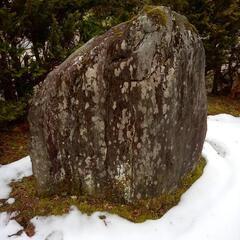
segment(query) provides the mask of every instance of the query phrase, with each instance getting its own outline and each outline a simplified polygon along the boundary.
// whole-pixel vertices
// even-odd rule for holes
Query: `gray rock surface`
[[[205,61],[205,55],[203,45],[196,31],[186,18],[164,7],[146,7],[140,14],[131,20],[114,27],[104,34],[90,41],[71,55],[68,59],[50,73],[42,84],[35,89],[35,93],[31,103],[29,118],[31,134],[31,157],[33,164],[34,174],[37,180],[39,192],[43,194],[60,193],[86,194],[127,201],[156,197],[163,193],[171,191],[176,188],[181,178],[191,171],[196,165],[200,156],[206,132],[206,101],[204,77]]]

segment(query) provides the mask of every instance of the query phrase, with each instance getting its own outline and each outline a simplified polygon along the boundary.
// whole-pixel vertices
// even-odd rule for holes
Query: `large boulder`
[[[131,20],[112,28],[104,34],[91,40],[75,52],[64,62],[50,73],[42,84],[35,89],[35,93],[30,107],[29,118],[31,134],[31,157],[33,164],[34,174],[37,180],[39,192],[43,194],[62,193],[86,194],[128,201],[156,197],[165,192],[169,192],[176,188],[181,178],[190,172],[196,165],[200,156],[206,132],[206,100],[204,79],[205,57],[203,45],[195,29],[186,18],[172,11],[167,7],[147,7],[137,16]]]

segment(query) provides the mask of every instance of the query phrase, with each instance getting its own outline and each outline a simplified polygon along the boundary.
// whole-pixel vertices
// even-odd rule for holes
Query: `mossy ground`
[[[170,208],[178,203],[182,194],[201,176],[205,165],[205,160],[201,159],[194,171],[182,179],[181,183],[176,191],[170,194],[167,194],[150,201],[144,200],[130,205],[113,203],[102,199],[97,199],[87,196],[57,196],[59,195],[43,198],[38,197],[36,190],[36,182],[33,176],[22,179],[22,181],[12,183],[12,191],[10,196],[16,199],[15,203],[11,205],[5,204],[0,208],[0,211],[15,212],[19,213],[15,218],[24,228],[28,227],[30,219],[36,216],[59,215],[67,213],[72,205],[76,206],[82,213],[90,214],[96,211],[106,211],[123,217],[133,222],[142,222],[148,219],[158,219]]]
[[[25,227],[26,231],[32,233],[33,231],[29,220],[36,215],[58,215],[66,213],[69,211],[70,206],[74,205],[84,213],[90,214],[96,211],[105,211],[119,215],[134,222],[142,222],[148,219],[158,219],[169,209],[178,203],[182,194],[201,176],[205,165],[205,161],[201,160],[193,172],[184,178],[176,191],[171,194],[164,195],[159,198],[148,201],[141,201],[132,205],[124,205],[111,203],[105,200],[99,199],[94,199],[88,196],[75,197],[63,196],[54,196],[46,198],[39,198],[36,192],[36,183],[34,177],[25,178],[19,182],[12,183],[13,190],[11,194],[16,200],[14,204],[10,205],[3,203],[6,201],[0,201],[4,205],[0,207],[0,212],[5,211],[11,212],[16,211],[20,214],[15,218],[21,225]],[[9,130],[0,131],[0,164],[6,164],[29,154],[27,146],[29,141],[27,125],[23,123],[12,126]],[[240,116],[240,102],[226,97],[208,97],[208,115],[223,113],[227,113],[236,116]]]

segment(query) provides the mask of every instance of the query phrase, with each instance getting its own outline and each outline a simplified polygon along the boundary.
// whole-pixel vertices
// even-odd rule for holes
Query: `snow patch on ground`
[[[15,198],[10,198],[5,202],[10,205],[14,203],[15,202]]]
[[[12,236],[10,235],[14,234],[23,229],[16,221],[11,219],[12,218],[11,214],[8,214],[6,212],[0,213],[0,238],[1,240],[5,240],[14,239],[7,236]]]
[[[5,213],[0,213],[0,239],[33,240],[77,240],[81,239],[88,240],[123,240],[154,240],[158,239],[165,240],[240,240],[240,230],[239,226],[240,218],[240,156],[240,118],[236,118],[225,114],[220,115],[208,117],[208,130],[203,150],[203,156],[207,159],[207,164],[204,170],[203,176],[195,182],[191,188],[183,195],[179,204],[171,209],[159,220],[150,220],[140,224],[135,224],[117,216],[106,213],[101,213],[97,212],[89,216],[83,214],[73,207],[69,213],[62,216],[40,217],[35,217],[32,221],[36,228],[36,234],[31,238],[27,237],[25,233],[20,236],[9,238],[7,236],[17,232],[21,227]],[[9,181],[20,179],[12,176],[3,181],[1,171],[0,174],[0,184],[4,182],[5,189]],[[22,169],[22,175],[25,169],[29,169],[29,162],[24,164],[19,162],[18,168],[8,168],[11,169]],[[9,193],[9,189],[2,193],[2,185],[0,185],[0,192],[5,198]],[[103,214],[107,217],[103,220],[98,217]],[[27,175],[31,172],[27,170]]]

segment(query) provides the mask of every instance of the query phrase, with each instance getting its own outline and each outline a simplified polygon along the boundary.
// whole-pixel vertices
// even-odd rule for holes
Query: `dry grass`
[[[229,97],[223,96],[219,96],[215,97],[213,96],[209,96],[208,99],[208,115],[214,115],[222,113],[226,113],[238,117],[240,116],[240,100],[235,100]]]

